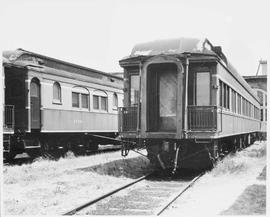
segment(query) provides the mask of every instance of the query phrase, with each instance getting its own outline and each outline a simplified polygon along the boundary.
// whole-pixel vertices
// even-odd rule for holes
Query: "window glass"
[[[101,95],[100,99],[101,97],[101,110],[103,110],[107,111],[107,97],[102,97]]]
[[[99,97],[95,95],[93,97],[93,108],[95,109],[99,109]]]
[[[30,87],[30,91],[31,89],[30,93],[32,97],[39,97],[39,87],[37,83],[35,82],[31,82]]]
[[[131,105],[135,105],[138,104],[139,100],[139,75],[131,75],[130,78],[130,101]]]
[[[113,98],[113,105],[114,107],[118,107],[118,97],[116,93],[114,93]]]
[[[227,108],[226,107],[226,101],[227,103],[226,99],[227,93],[226,94],[227,87],[226,89],[226,84],[223,83],[223,91],[222,89],[223,95],[223,107]]]
[[[227,95],[227,101],[226,105],[227,107],[225,108],[230,109],[230,89],[228,85],[227,87],[227,91],[226,89]]]
[[[81,96],[82,108],[87,108],[88,109],[89,108],[89,104],[88,99],[89,99],[89,95],[85,94],[81,94]]]
[[[245,100],[246,99],[242,98],[242,110],[244,116],[245,114]]]
[[[234,90],[232,90],[232,105],[231,105],[233,113],[234,112],[236,112],[236,94]]]
[[[233,112],[237,113],[236,112],[236,92],[234,90],[233,94],[234,92],[233,97],[233,101],[234,107]]]
[[[222,101],[223,97],[222,99],[223,91],[223,85],[222,81],[219,81],[219,105],[222,106],[223,104],[223,99]]]
[[[210,105],[210,76],[209,72],[199,72],[201,73],[197,73],[196,80],[197,87],[196,90],[196,105],[201,106],[206,106]]]
[[[261,109],[261,121],[263,121],[264,120],[263,115],[264,111],[263,113],[263,109]]]
[[[238,94],[237,93],[238,97],[238,114],[241,114],[241,96]]]
[[[79,93],[76,93],[72,92],[72,107],[76,107],[79,108]]]
[[[53,101],[60,102],[61,102],[61,88],[59,83],[55,82],[53,86]]]

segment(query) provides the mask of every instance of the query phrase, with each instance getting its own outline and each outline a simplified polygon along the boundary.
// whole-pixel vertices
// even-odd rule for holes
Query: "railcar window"
[[[223,83],[223,92],[222,90],[223,94],[223,107],[227,108],[226,107],[226,102],[227,102],[226,98],[227,92],[226,94],[227,87],[226,89],[226,84]]]
[[[247,107],[247,116],[251,116],[249,115],[250,109],[250,104],[248,100],[246,105]]]
[[[219,81],[220,89],[220,106],[221,106],[227,109],[230,109],[230,87],[221,81]]]
[[[79,107],[79,93],[74,93],[73,91],[72,96],[72,107],[80,108]]]
[[[236,93],[233,89],[232,92],[232,112],[236,113]]]
[[[196,73],[196,105],[199,106],[206,106],[210,105],[210,73],[208,72],[200,72]]]
[[[244,101],[244,112],[243,112],[246,117],[247,114],[247,102],[245,98]]]
[[[252,107],[251,109],[251,103],[249,101],[249,117],[251,117],[251,111]]]
[[[30,96],[39,97],[39,88],[37,83],[33,82],[31,82],[31,88],[30,86],[31,92],[30,94],[32,95]]]
[[[82,108],[84,108],[88,109],[89,107],[89,95],[85,94],[81,94],[82,106]]]
[[[227,93],[226,97],[227,103],[226,104],[226,108],[229,109],[230,109],[230,89],[228,85],[226,85],[226,95]]]
[[[245,115],[245,100],[246,99],[242,98],[242,114]]]
[[[108,111],[108,98],[106,93],[102,91],[98,91],[99,95],[93,95],[93,107],[95,110]]]
[[[101,110],[107,111],[107,97],[101,97],[103,96],[100,97],[101,101]]]
[[[237,94],[238,98],[238,104],[237,102],[238,110],[238,114],[242,114],[241,109],[242,108],[241,105],[241,100],[242,102],[240,94]]]
[[[130,78],[130,100],[131,106],[136,105],[138,104],[139,100],[139,75],[131,75]]]
[[[95,109],[99,109],[99,97],[95,95],[93,97],[93,108]]]
[[[53,85],[53,102],[56,103],[61,103],[61,87],[59,83],[57,82],[56,81]]]
[[[222,108],[223,104],[223,82],[221,81],[219,81],[219,104]]]
[[[89,94],[88,89],[87,89],[83,87],[74,87],[72,90],[72,107],[77,108],[85,109],[89,109]]]
[[[116,93],[114,93],[113,98],[113,104],[114,108],[117,108],[118,106],[118,97]]]
[[[257,114],[257,107],[255,105],[254,110],[254,118],[257,119],[258,119]]]
[[[247,114],[245,115],[250,116],[249,114],[250,108],[250,104],[248,100],[246,105],[247,107]]]

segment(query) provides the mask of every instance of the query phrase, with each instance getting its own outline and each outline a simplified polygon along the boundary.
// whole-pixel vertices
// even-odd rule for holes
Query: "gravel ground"
[[[121,157],[120,152],[100,154],[92,156],[81,157],[75,158],[72,154],[67,158],[54,161],[39,159],[31,164],[26,164],[19,166],[4,166],[3,169],[3,215],[60,215],[100,195],[126,183],[131,181],[131,178],[137,178],[150,171],[149,161],[143,157],[137,155],[139,154],[132,153],[126,158]],[[136,167],[136,170],[130,169]]]
[[[209,216],[226,214],[224,211],[230,209],[244,191],[250,186],[258,184],[259,180],[257,178],[263,170],[266,164],[266,142],[256,142],[255,144],[242,151],[227,157],[218,163],[214,169],[203,176],[190,190],[183,194],[183,196],[176,201],[165,214],[169,216],[180,214],[183,216]],[[243,203],[252,202],[252,197],[247,197],[250,201],[244,200],[246,201],[241,200]],[[261,203],[261,210],[263,210],[265,215],[265,204]],[[239,214],[238,212],[231,212],[227,214],[231,215]],[[254,214],[254,210],[249,212],[245,212],[244,214]],[[260,188],[265,193],[265,189]],[[255,214],[261,214],[260,212]]]

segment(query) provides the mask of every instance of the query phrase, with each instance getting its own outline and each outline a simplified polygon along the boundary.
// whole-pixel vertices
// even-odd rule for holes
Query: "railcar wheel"
[[[236,138],[234,138],[232,144],[233,142],[233,151],[235,154],[238,150],[238,139]]]
[[[248,145],[248,137],[249,136],[245,135],[243,137],[243,149],[245,149]]]
[[[32,150],[27,150],[27,152],[26,152],[29,156],[29,157],[34,159],[35,158],[39,157],[40,155],[40,150],[38,149],[30,149]]]
[[[49,150],[49,146],[48,142],[41,142],[41,148],[40,152],[41,150],[41,155],[45,157],[46,157],[47,154],[48,156]]]
[[[218,143],[218,141],[214,141],[213,150],[213,156],[216,162],[220,157],[220,149]]]
[[[97,142],[94,142],[90,143],[90,150],[93,151],[98,151],[99,145],[99,143]]]
[[[17,153],[12,152],[14,151],[7,151],[9,152],[4,152],[4,155],[3,156],[6,161],[12,161],[15,157],[17,154]]]
[[[86,151],[93,152],[94,152],[98,151],[99,147],[99,142],[95,140],[91,139],[87,139],[89,140],[86,140],[84,146],[85,144],[85,147]]]
[[[26,149],[26,153],[28,154],[30,158],[36,158],[41,155],[41,143],[39,139],[33,139],[33,141],[32,146],[35,147],[36,145],[36,148],[34,148]],[[24,142],[26,142],[25,140]]]
[[[248,134],[247,137],[247,147],[251,145],[251,134]]]
[[[71,151],[75,154],[73,155],[78,156],[85,155],[86,151],[85,147],[84,145],[79,143],[76,143],[71,145]]]
[[[242,150],[244,147],[243,137],[241,135],[239,138],[239,150]]]

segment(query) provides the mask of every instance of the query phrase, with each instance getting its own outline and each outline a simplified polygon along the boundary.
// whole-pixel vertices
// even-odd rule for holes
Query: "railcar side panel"
[[[42,112],[42,119],[43,121],[42,132],[118,132],[117,114],[99,113],[92,112],[86,111],[74,111],[50,109],[45,108]]]
[[[219,126],[221,126],[222,127],[218,129],[217,139],[219,137],[224,137],[228,136],[237,135],[254,132],[259,132],[260,126],[260,121],[252,118],[237,115],[230,112],[225,112],[223,111],[218,122],[220,122]]]

